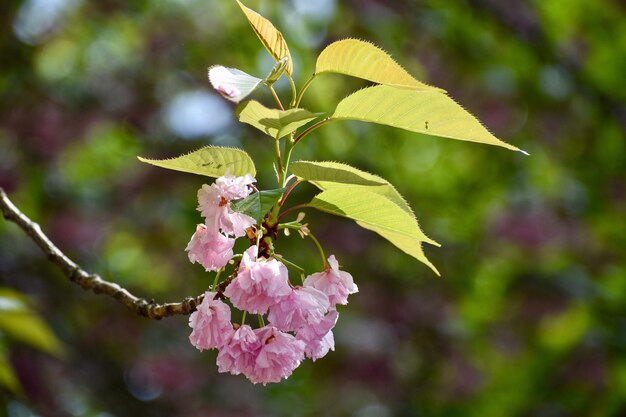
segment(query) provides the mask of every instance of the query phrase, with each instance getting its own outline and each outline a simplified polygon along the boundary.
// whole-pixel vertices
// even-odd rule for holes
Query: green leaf
[[[0,289],[0,332],[4,333],[16,341],[27,344],[33,347],[60,357],[63,353],[62,345],[44,321],[33,311],[25,297],[17,292],[6,289]]]
[[[246,174],[256,175],[256,170],[253,162],[249,155],[243,150],[235,148],[207,146],[191,153],[174,158],[161,160],[156,160],[137,157],[141,161],[153,165],[168,169],[212,177],[216,178],[225,175],[228,171],[231,175],[242,176]]]
[[[21,392],[21,385],[15,374],[4,349],[0,349],[0,387],[4,387],[11,391],[12,393],[16,394]]]
[[[320,116],[307,110],[298,108],[284,111],[276,109],[269,109],[257,101],[251,100],[240,104],[237,108],[236,114],[240,121],[251,125],[272,137],[277,138],[283,137],[291,133],[300,127]]]
[[[426,258],[421,246],[421,242],[427,242],[438,246],[438,244],[430,239],[423,233],[414,217],[395,203],[384,196],[371,190],[369,186],[344,186],[330,188],[315,196],[308,205],[322,211],[354,220],[362,227],[377,233],[389,241],[401,250],[427,265],[439,276],[439,273],[432,263]]]
[[[208,73],[208,77],[211,84],[223,97],[233,102],[238,103],[254,91],[263,80],[252,76],[238,69],[225,67],[217,65],[209,68]]]
[[[414,216],[413,212],[407,202],[395,188],[389,182],[382,178],[373,174],[358,169],[346,164],[326,161],[321,162],[307,161],[296,161],[291,166],[291,170],[297,177],[310,182],[322,190],[326,190],[334,187],[349,186],[368,186],[368,191],[377,193],[389,199],[412,216]]]
[[[338,73],[368,80],[376,83],[405,88],[422,90],[426,89],[444,91],[435,87],[430,86],[415,79],[384,50],[368,42],[356,39],[344,39],[331,44],[322,51],[317,60],[315,75],[327,72]]]
[[[237,2],[263,45],[276,61],[280,60],[284,57],[288,57],[288,61],[285,70],[291,77],[293,70],[291,56],[287,45],[280,31],[279,32],[271,22],[253,10],[247,7],[237,0]]]
[[[343,99],[338,105],[331,119],[338,120],[357,120],[382,124],[428,135],[500,146],[511,150],[520,151],[518,148],[498,139],[493,135],[472,115],[448,96],[439,92],[426,90],[422,91],[403,89],[382,85],[362,89]]]
[[[256,192],[241,200],[231,202],[231,208],[235,211],[245,214],[253,218],[259,223],[267,213],[276,203],[280,198],[287,188],[280,188],[282,189],[265,190]]]

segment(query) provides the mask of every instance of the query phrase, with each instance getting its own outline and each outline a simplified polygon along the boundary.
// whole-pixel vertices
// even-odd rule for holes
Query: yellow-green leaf
[[[6,353],[0,344],[0,387],[3,387],[9,390],[15,394],[19,393],[21,390],[21,385],[15,374],[6,354]]]
[[[322,190],[326,190],[334,187],[357,186],[367,186],[370,192],[374,192],[389,199],[412,216],[414,216],[413,212],[407,202],[395,188],[386,180],[373,174],[358,169],[346,164],[336,162],[324,161],[296,161],[291,166],[291,170],[297,177],[312,183]],[[436,244],[433,240],[427,242]]]
[[[320,114],[312,113],[307,110],[298,108],[284,111],[268,108],[256,101],[252,100],[240,104],[236,110],[236,114],[240,121],[251,125],[272,137],[277,138],[283,137],[291,133],[300,127],[317,118]]]
[[[401,250],[427,265],[439,276],[439,273],[432,263],[427,259],[421,246],[422,242],[428,242],[436,244],[423,233],[419,227],[415,218],[389,199],[378,193],[370,190],[368,186],[347,186],[330,188],[315,196],[308,205],[322,211],[354,220],[362,227],[377,233],[389,241]]]
[[[191,153],[174,158],[159,160],[149,159],[138,157],[140,161],[157,166],[168,169],[185,172],[217,178],[224,175],[228,172],[232,175],[238,176],[242,176],[246,174],[256,175],[256,170],[253,162],[249,155],[243,150],[236,148],[207,146]]]
[[[430,86],[417,80],[412,76],[384,50],[366,41],[355,39],[345,39],[330,44],[322,51],[317,60],[315,75],[327,72],[344,74],[378,83],[397,87],[422,90],[427,89],[444,91],[435,87]]]
[[[253,10],[247,7],[237,0],[237,2],[260,40],[268,51],[277,62],[284,57],[288,57],[288,61],[285,70],[289,75],[292,75],[293,69],[291,56],[287,45],[280,31],[279,32],[271,22]]]
[[[47,325],[30,306],[27,299],[21,294],[8,289],[0,289],[0,332],[6,334],[12,339],[57,356],[62,355],[63,349],[61,343]]]
[[[386,125],[424,134],[499,146],[516,151],[520,149],[498,139],[492,134],[472,115],[448,96],[437,91],[427,90],[420,91],[396,88],[384,85],[380,85],[360,90],[347,97],[340,102],[331,118],[335,120],[358,120]]]

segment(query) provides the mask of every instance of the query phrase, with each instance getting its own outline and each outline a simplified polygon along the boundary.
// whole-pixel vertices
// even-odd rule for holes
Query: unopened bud
[[[281,76],[285,70],[289,61],[289,57],[285,56],[277,62],[270,72],[266,79],[264,81],[267,85],[271,85],[277,81]]]

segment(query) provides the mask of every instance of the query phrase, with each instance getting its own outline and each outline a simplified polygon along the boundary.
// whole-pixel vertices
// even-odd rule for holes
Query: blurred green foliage
[[[22,344],[1,342],[0,381],[10,386],[22,385],[22,395],[3,394],[0,411],[10,416],[359,416],[618,416],[626,414],[626,89],[626,8],[618,1],[369,0],[365,1],[250,0],[246,4],[272,20],[289,42],[298,86],[313,69],[315,56],[328,42],[347,37],[365,38],[386,49],[417,78],[443,88],[475,114],[500,138],[532,153],[530,158],[492,147],[422,136],[384,127],[350,122],[324,126],[297,148],[295,159],[339,160],[387,178],[410,202],[425,232],[444,246],[425,250],[443,274],[441,279],[382,239],[343,220],[312,212],[305,218],[325,246],[355,278],[361,290],[342,311],[336,332],[337,350],[315,363],[305,362],[286,383],[264,387],[251,385],[242,378],[216,373],[214,353],[198,353],[186,342],[189,331],[184,316],[153,323],[134,316],[112,300],[87,293],[68,282],[14,225],[0,222],[0,280],[2,287],[28,294],[67,352],[59,359]],[[0,185],[76,261],[144,297],[171,302],[204,291],[212,277],[187,261],[184,248],[198,221],[195,196],[204,178],[141,165],[134,156],[172,157],[208,144],[243,146],[256,160],[261,188],[274,188],[271,148],[254,128],[235,123],[231,106],[212,91],[205,77],[208,65],[221,64],[262,76],[274,65],[234,2],[189,0],[87,1],[74,0],[6,0],[0,6]],[[330,112],[339,99],[366,84],[337,75],[325,75],[311,87],[303,103],[311,111]],[[319,266],[313,245],[295,235],[278,240],[279,250],[312,273]],[[315,190],[305,187],[292,201],[306,201]],[[290,95],[283,79],[277,84],[278,94]],[[254,97],[270,106],[269,96],[263,92]],[[2,341],[11,335],[4,327]]]

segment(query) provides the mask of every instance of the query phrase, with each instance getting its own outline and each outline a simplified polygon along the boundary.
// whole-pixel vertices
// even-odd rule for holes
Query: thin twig
[[[8,197],[4,190],[0,186],[0,209],[6,220],[16,223],[47,256],[48,260],[58,266],[65,275],[73,282],[86,290],[90,290],[97,294],[105,294],[114,298],[139,315],[149,318],[159,320],[165,317],[189,314],[195,310],[197,305],[201,303],[204,295],[200,295],[196,297],[187,297],[182,302],[157,304],[153,300],[149,301],[131,294],[128,290],[115,283],[104,280],[97,274],[89,273],[84,270],[60,250],[42,231],[39,225],[34,222],[17,208]]]

